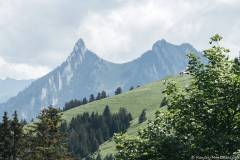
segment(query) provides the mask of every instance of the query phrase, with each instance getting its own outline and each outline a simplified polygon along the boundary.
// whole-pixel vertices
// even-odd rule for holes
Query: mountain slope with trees
[[[144,123],[139,124],[139,117],[143,110],[145,110],[146,115],[145,119],[149,120],[154,118],[154,113],[161,108],[160,104],[165,96],[161,93],[165,88],[164,84],[166,80],[174,80],[183,86],[188,85],[191,78],[187,75],[182,75],[175,77],[169,77],[162,80],[158,81],[145,85],[141,87],[138,87],[125,93],[124,93],[103,99],[94,101],[90,103],[62,112],[63,114],[63,119],[70,123],[71,119],[81,114],[87,113],[91,114],[93,112],[101,114],[104,110],[105,106],[108,105],[112,113],[118,113],[119,109],[123,107],[127,109],[127,111],[131,113],[133,119],[131,122],[130,126],[127,131],[127,134],[136,135],[139,128],[143,128],[146,127],[147,121],[143,122]],[[107,157],[106,156],[116,152],[115,148],[115,144],[111,141],[107,141],[100,146],[99,150],[102,156],[103,157]],[[163,111],[166,107],[162,107]]]
[[[156,112],[156,118],[152,121],[150,121],[145,129],[139,132],[137,136],[119,135],[115,137],[116,147],[118,151],[115,157],[119,160],[129,159],[133,160],[150,159],[159,160],[166,159],[171,160],[180,159],[178,160],[195,159],[239,159],[240,139],[239,133],[240,129],[240,59],[231,60],[226,56],[229,50],[221,46],[222,37],[218,35],[214,35],[210,40],[211,48],[204,50],[204,55],[208,60],[208,64],[201,63],[198,58],[191,54],[189,56],[189,61],[188,70],[192,78],[189,86],[183,87],[179,87],[177,83],[172,81],[168,82],[163,93],[166,95],[166,100],[167,110]]]
[[[202,55],[189,44],[186,43],[178,45],[171,44],[165,40],[161,40],[154,43],[151,49],[143,54],[141,57],[127,63],[120,64],[112,63],[101,58],[87,48],[81,38],[75,45],[72,52],[65,62],[45,76],[33,82],[29,87],[18,94],[17,96],[10,99],[5,103],[0,105],[0,114],[6,111],[11,114],[16,110],[18,111],[20,117],[30,120],[38,114],[42,108],[51,105],[62,108],[65,103],[73,99],[82,99],[86,96],[92,94],[96,95],[100,91],[104,90],[111,95],[114,94],[114,90],[118,87],[122,87],[122,90],[117,90],[115,94],[118,94],[123,91],[127,91],[132,86],[143,85],[163,78],[171,75],[175,75],[186,69],[187,63],[186,55],[191,51],[200,56]]]

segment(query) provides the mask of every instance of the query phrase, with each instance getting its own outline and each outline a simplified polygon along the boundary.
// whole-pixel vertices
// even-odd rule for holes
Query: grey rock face
[[[5,103],[0,105],[0,112],[7,111],[12,113],[16,109],[20,116],[28,120],[37,115],[42,108],[51,105],[58,107],[63,107],[64,103],[74,98],[80,99],[91,94],[95,94],[100,91],[104,90],[109,93],[112,93],[116,88],[120,86],[125,90],[129,89],[132,86],[142,85],[154,81],[158,80],[170,75],[175,75],[186,69],[187,63],[186,55],[191,51],[199,55],[201,54],[189,44],[175,45],[169,43],[165,40],[158,41],[153,45],[152,49],[146,52],[140,57],[130,62],[121,64],[116,64],[102,59],[94,53],[87,49],[82,39],[80,39],[75,45],[73,51],[64,63],[45,76],[35,81],[27,88],[14,97],[10,99]]]

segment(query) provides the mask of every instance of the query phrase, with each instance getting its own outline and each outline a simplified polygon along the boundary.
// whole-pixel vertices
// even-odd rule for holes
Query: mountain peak
[[[164,39],[162,39],[157,41],[153,44],[152,49],[153,50],[157,50],[159,48],[163,48],[171,44],[171,43],[168,42]]]
[[[162,39],[157,41],[152,45],[155,46],[165,46],[166,44],[170,44],[164,39]]]
[[[83,40],[83,39],[80,38],[76,43],[74,47],[74,51],[77,52],[80,50],[85,50],[86,48],[85,44]]]
[[[71,54],[68,58],[67,61],[71,61],[77,58],[77,56],[80,60],[81,61],[82,61],[84,57],[87,50],[87,49],[83,40],[83,39],[80,38],[75,44],[74,48]]]

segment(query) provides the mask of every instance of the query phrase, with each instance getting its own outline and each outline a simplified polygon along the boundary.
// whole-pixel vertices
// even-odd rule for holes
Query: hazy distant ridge
[[[18,80],[10,78],[5,78],[7,79],[0,79],[0,103],[2,103],[6,101],[10,98],[17,95],[20,91],[24,89],[28,86],[30,85],[33,80]]]

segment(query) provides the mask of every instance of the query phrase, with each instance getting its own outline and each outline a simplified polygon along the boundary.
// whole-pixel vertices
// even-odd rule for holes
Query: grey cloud
[[[226,46],[233,50],[232,56],[237,56],[240,44],[240,37],[238,33],[240,26],[240,2],[236,0],[228,0],[198,1],[188,0],[184,1],[180,0],[107,0],[39,0],[35,1],[29,0],[13,0],[11,1],[0,1],[0,58],[3,58],[5,63],[16,64],[10,66],[18,66],[17,64],[25,64],[30,67],[28,77],[32,74],[33,69],[41,67],[45,68],[52,69],[62,62],[70,53],[75,42],[78,38],[82,37],[88,47],[102,57],[115,62],[125,62],[137,57],[146,50],[150,49],[152,44],[159,39],[164,38],[171,42],[175,43],[190,42],[200,50],[209,46],[207,43],[211,35],[215,33],[219,33],[223,35]],[[0,67],[1,71],[0,75],[4,76],[4,72]],[[18,73],[15,77],[19,77]]]
[[[105,8],[113,7],[117,2],[108,3],[104,1],[92,0],[88,1],[82,0],[81,1],[77,0],[54,0],[50,1],[46,0],[36,1],[27,0],[21,1],[16,0],[11,3],[6,2],[9,7],[6,12],[9,12],[9,14],[0,15],[1,20],[4,21],[0,25],[0,55],[7,61],[17,63],[25,63],[33,65],[37,64],[52,66],[56,65],[68,55],[74,42],[78,38],[75,33],[75,32],[80,25],[82,21],[89,12],[96,11],[101,11]]]

